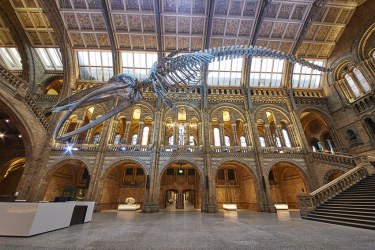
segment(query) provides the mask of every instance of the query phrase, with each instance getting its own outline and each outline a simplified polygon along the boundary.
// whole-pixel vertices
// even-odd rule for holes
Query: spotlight
[[[7,124],[10,120],[9,119],[5,119],[5,121]]]
[[[4,133],[0,133],[0,138],[4,138]]]
[[[121,147],[120,150],[121,151],[126,151],[126,148],[125,147]]]
[[[72,149],[72,146],[68,145],[66,148],[67,151],[72,151],[73,147]]]
[[[73,147],[72,150],[74,151],[78,151],[79,149],[77,147]]]
[[[19,138],[23,138],[22,137],[21,133],[20,135],[18,135]]]

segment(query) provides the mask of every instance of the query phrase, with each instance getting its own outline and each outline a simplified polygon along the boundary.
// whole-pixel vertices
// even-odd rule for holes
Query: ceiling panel
[[[12,5],[21,24],[24,29],[26,34],[29,39],[30,43],[35,47],[58,47],[58,41],[57,41],[53,30],[50,24],[48,19],[44,13],[37,0],[11,0],[10,2]],[[7,39],[5,33],[3,36]],[[4,34],[3,32],[0,33]]]
[[[355,2],[335,1],[330,1],[315,18],[313,23],[309,27],[303,42],[299,48],[298,47],[297,55],[302,57],[323,58],[328,58],[334,47],[336,43],[340,37],[351,17],[354,12],[356,4]]]

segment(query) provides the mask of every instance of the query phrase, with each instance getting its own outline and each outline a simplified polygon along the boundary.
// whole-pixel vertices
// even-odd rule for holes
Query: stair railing
[[[309,194],[298,194],[297,197],[299,201],[300,207],[300,212],[302,217],[304,217],[311,213],[315,210],[317,206],[325,202],[329,199],[335,196],[353,185],[369,175],[365,167],[361,166],[357,166],[339,177],[316,190]]]

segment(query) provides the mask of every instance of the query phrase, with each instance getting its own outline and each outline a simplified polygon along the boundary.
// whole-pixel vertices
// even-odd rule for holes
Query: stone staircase
[[[375,230],[375,173],[361,180],[357,183],[322,204],[317,206],[313,212],[303,217],[305,219],[328,223],[362,228]]]

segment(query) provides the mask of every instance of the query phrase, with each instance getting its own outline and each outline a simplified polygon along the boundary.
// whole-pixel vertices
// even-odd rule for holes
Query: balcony
[[[232,146],[211,146],[211,150],[216,153],[222,153],[220,152],[229,153],[251,153],[253,152],[253,148],[249,146],[250,147]]]
[[[197,146],[193,145],[169,145],[167,146],[161,146],[161,152],[201,152],[203,148],[203,146],[201,145]]]
[[[115,144],[110,144],[108,145],[107,146],[107,151],[116,152],[120,152],[137,151],[151,151],[152,146],[150,145],[138,145],[140,144],[134,145],[119,144],[113,145]]]
[[[52,146],[52,150],[55,151],[96,151],[98,148],[99,144],[70,144],[60,143],[56,143]]]

